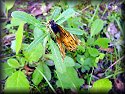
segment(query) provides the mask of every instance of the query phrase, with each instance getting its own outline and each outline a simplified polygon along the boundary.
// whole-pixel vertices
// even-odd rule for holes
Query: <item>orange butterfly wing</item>
[[[78,38],[76,37],[75,37],[67,31],[64,29],[59,25],[54,22],[54,20],[53,20],[49,22],[51,26],[51,28],[55,34],[56,36],[56,40],[58,44],[61,54],[64,59],[65,55],[65,49],[63,48],[63,44],[64,44],[66,49],[72,51],[76,50],[77,46],[77,44],[78,46],[80,42]]]
[[[58,25],[59,28],[61,32],[60,33],[60,38],[62,42],[65,46],[67,50],[74,51],[77,47],[78,43],[79,44],[76,40],[76,38],[67,31],[62,28],[62,27]]]

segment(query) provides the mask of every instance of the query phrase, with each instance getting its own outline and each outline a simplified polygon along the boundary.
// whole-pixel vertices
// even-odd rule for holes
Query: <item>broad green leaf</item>
[[[12,73],[16,71],[16,69],[11,67],[6,63],[0,63],[0,66],[2,66],[2,68],[0,68],[0,70],[2,74],[1,78],[2,80],[6,78],[8,76],[12,75]]]
[[[30,44],[22,43],[22,45],[21,50],[25,51],[29,45]]]
[[[14,13],[13,11],[11,15],[13,18],[17,18],[23,21],[33,25],[40,28],[42,27],[41,24],[41,22],[34,17],[32,15],[22,11],[14,11]],[[44,25],[44,27],[45,27],[45,26]]]
[[[75,68],[77,68],[77,69],[81,67],[81,64],[77,63],[75,63]]]
[[[59,15],[61,12],[61,8],[59,7],[55,7],[54,11],[52,15],[51,19],[56,20],[56,19]]]
[[[46,50],[46,45],[50,37],[48,36],[46,36],[43,40],[43,41],[42,45],[43,43],[44,54]]]
[[[40,82],[41,82],[42,79],[43,79],[43,76],[42,77],[39,71],[41,71],[49,81],[51,80],[51,72],[48,66],[44,63],[43,62],[39,62],[39,65],[37,66],[37,69],[36,68],[32,76],[32,80],[35,85],[39,85]],[[38,71],[38,70],[40,70]]]
[[[90,92],[95,93],[93,94],[98,93],[108,94],[108,91],[112,88],[112,84],[110,80],[106,78],[102,78],[104,79],[100,79],[95,82],[94,82],[93,86],[90,90]]]
[[[99,46],[103,48],[108,48],[108,43],[110,43],[110,39],[106,38],[98,38],[95,42],[94,44]]]
[[[50,82],[51,79],[51,72],[48,66],[44,63],[42,63],[43,69],[43,73]]]
[[[83,35],[85,31],[81,30],[77,28],[65,28],[67,31],[73,34],[78,35]]]
[[[56,83],[58,87],[62,87],[64,89],[72,89],[76,90],[80,88],[80,87],[84,82],[84,80],[79,78],[76,71],[73,67],[67,67],[67,68],[66,72],[63,73],[57,72],[58,81]]]
[[[92,67],[94,67],[95,62],[95,58],[93,58],[89,56],[89,58],[87,58],[83,55],[77,55],[76,60],[77,58],[78,63],[80,63],[82,68],[81,71],[82,69],[82,73],[83,72],[91,68]]]
[[[44,38],[45,38],[47,34],[43,35],[36,39],[28,46],[26,50],[29,51],[33,50],[36,46],[37,45],[40,43],[42,43]]]
[[[39,85],[40,82],[42,81],[43,78],[43,76],[41,76],[41,74],[38,72],[41,71],[43,73],[43,67],[41,63],[37,66],[37,69],[35,69],[32,76],[32,80],[35,85]],[[39,69],[37,70],[37,69]],[[39,71],[38,71],[39,70]]]
[[[49,59],[53,60],[53,54],[45,54],[44,57]]]
[[[21,48],[23,36],[23,29],[24,23],[21,23],[18,28],[17,32],[16,33],[16,54],[18,54]]]
[[[102,60],[104,58],[105,54],[103,53],[99,53],[99,55],[100,56],[96,57],[95,62],[98,63],[100,59]]]
[[[81,55],[78,54],[76,58],[76,59],[78,62],[79,63],[82,65],[84,64],[84,57],[85,56]]]
[[[65,63],[67,67],[74,66],[75,66],[75,62],[74,61],[71,57],[67,56],[64,58],[64,63]]]
[[[19,26],[22,22],[25,23],[25,22],[20,19],[16,18],[12,18],[11,21],[11,26]]]
[[[13,58],[11,58],[7,60],[8,65],[13,68],[19,68],[20,66],[19,62],[15,59]]]
[[[12,25],[13,24],[8,24],[4,27],[7,29],[11,29]],[[8,31],[11,32],[11,30]]]
[[[53,40],[50,40],[50,46],[53,57],[53,60],[57,71],[61,73],[65,72],[66,70],[66,68],[61,56],[59,49],[56,44],[55,44]]]
[[[35,40],[39,38],[41,38],[39,37],[43,35],[43,31],[40,29],[36,27],[35,27],[33,32],[34,38]]]
[[[94,66],[95,58],[89,57],[85,59],[83,66],[87,66],[92,67]]]
[[[78,45],[77,47],[77,51],[78,53],[82,53],[85,52],[85,47],[82,45]],[[84,44],[86,43],[82,41],[83,45]]]
[[[16,11],[12,12],[11,16],[15,18],[17,18],[28,23],[33,24],[34,24],[34,25],[39,23],[40,25],[40,21],[38,20],[30,14],[27,13],[22,11]]]
[[[81,72],[85,72],[86,70],[90,70],[91,67],[87,66],[82,66],[81,71]]]
[[[61,14],[60,15],[55,21],[57,21],[58,24],[61,24],[62,23],[71,17],[75,15],[76,12],[75,11],[73,8],[69,8],[66,10]]]
[[[43,49],[44,51],[42,44],[40,43],[38,44],[37,44],[35,48],[29,51],[27,51],[27,50],[23,52],[25,57],[28,61],[28,62],[33,63],[33,62],[37,62],[44,53],[42,52],[44,52]]]
[[[90,55],[86,47],[86,50],[84,54],[85,57],[90,57]]]
[[[14,6],[15,0],[6,0],[5,3],[5,5],[7,9],[7,12],[9,10]]]
[[[87,47],[89,48],[87,48],[90,55],[94,57],[98,56],[99,55],[99,51],[95,48]]]
[[[30,88],[29,82],[26,77],[24,73],[21,71],[18,71],[14,72],[11,76],[7,78],[5,85],[5,89],[4,87],[6,93],[7,92],[20,92],[18,91],[22,92],[21,91],[23,92],[25,92],[23,91],[28,92]]]
[[[21,66],[24,66],[26,62],[26,59],[24,57],[20,57],[20,60]]]
[[[103,28],[104,23],[103,20],[99,19],[96,19],[92,24],[90,32],[91,32],[91,37],[97,35]]]
[[[77,17],[77,19],[75,16],[75,19],[71,17],[71,19],[70,17],[67,21],[67,27],[71,28],[75,28],[79,29],[80,26],[82,26],[81,22],[82,18],[81,17]],[[86,33],[85,30],[84,32]],[[75,23],[74,24],[74,22],[75,22]]]
[[[89,39],[88,37],[87,43],[88,45],[93,46],[94,44],[94,38],[90,37]]]
[[[91,67],[96,67],[97,62],[96,64],[95,59],[97,58],[89,57],[87,58],[85,58],[84,62],[82,64],[82,70],[81,68],[82,72],[83,72],[87,70],[90,70]]]
[[[100,53],[99,58],[99,59],[103,59],[105,55],[104,53]]]

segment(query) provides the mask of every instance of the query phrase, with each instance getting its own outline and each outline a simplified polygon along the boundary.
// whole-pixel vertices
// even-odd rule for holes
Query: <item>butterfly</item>
[[[61,54],[64,59],[65,55],[65,49],[66,48],[67,50],[71,51],[75,51],[76,50],[78,45],[80,44],[80,40],[75,36],[70,33],[64,29],[59,25],[54,22],[54,20],[50,20],[52,21],[49,21],[50,26],[52,30],[56,36],[56,41],[59,47]],[[66,47],[64,48],[64,45]]]

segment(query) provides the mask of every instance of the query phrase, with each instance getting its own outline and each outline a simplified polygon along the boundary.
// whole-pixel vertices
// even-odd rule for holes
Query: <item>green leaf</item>
[[[14,6],[15,0],[6,0],[5,3],[5,5],[7,9],[7,12],[9,10]]]
[[[42,63],[43,69],[43,73],[50,82],[51,79],[51,72],[48,66],[44,63]]]
[[[99,59],[103,59],[105,55],[104,53],[100,53],[99,58]]]
[[[63,12],[55,21],[57,21],[57,24],[61,24],[62,23],[71,17],[75,15],[76,12],[75,12],[73,8],[69,8]]]
[[[36,46],[37,45],[40,43],[42,43],[44,38],[45,38],[47,34],[43,35],[33,41],[26,49],[26,51],[30,51],[34,49]]]
[[[85,56],[81,55],[78,54],[76,58],[76,59],[78,62],[79,63],[82,65],[84,64],[84,57]]]
[[[85,66],[94,67],[95,59],[96,58],[88,57],[90,58],[86,58],[83,64],[83,68]]]
[[[56,19],[59,15],[61,12],[61,8],[59,7],[55,7],[54,11],[52,15],[51,19],[56,20]]]
[[[55,43],[54,44],[53,40],[50,40],[50,46],[53,57],[53,60],[57,71],[61,73],[65,72],[66,70],[66,68],[64,62],[63,63],[62,59],[59,49]]]
[[[77,51],[78,53],[82,53],[85,52],[85,47],[82,45],[78,45],[77,47]],[[82,40],[82,42],[84,45],[85,43],[84,41],[84,44]]]
[[[99,19],[96,19],[92,24],[90,32],[91,32],[91,37],[98,34],[103,28],[103,24],[104,24],[103,20]]]
[[[26,62],[26,59],[24,57],[20,57],[20,59],[19,59],[22,67],[23,66],[24,66]]]
[[[23,36],[23,29],[24,23],[21,23],[19,26],[19,27],[16,33],[16,54],[18,54],[21,48]]]
[[[63,73],[57,72],[58,81],[56,83],[58,87],[62,87],[64,89],[72,89],[76,90],[80,88],[80,87],[84,82],[84,80],[79,78],[76,71],[73,67],[67,67],[67,68],[66,72]]]
[[[88,38],[87,43],[87,44],[91,46],[94,45],[94,38],[90,37],[92,38]]]
[[[88,66],[82,66],[81,71],[81,72],[85,72],[86,70],[90,70],[90,67]]]
[[[12,18],[11,21],[11,26],[18,26],[22,23],[26,23],[25,22],[17,18]]]
[[[13,68],[19,68],[20,66],[19,62],[15,59],[11,58],[7,60],[8,65]]]
[[[95,93],[93,94],[97,93],[101,93],[105,94],[103,93],[108,94],[108,91],[112,88],[112,84],[110,80],[106,78],[102,78],[104,79],[100,79],[95,82],[94,82],[93,86],[90,90],[90,92]]]
[[[81,67],[82,66],[78,63],[75,63],[75,68],[77,68],[77,69]]]
[[[37,44],[35,48],[29,51],[30,50],[26,51],[28,50],[24,51],[23,52],[25,57],[30,63],[37,62],[44,53],[42,52],[44,52],[43,49],[44,51],[42,44],[40,43],[38,44]]]
[[[45,63],[42,62],[39,62],[39,65],[37,67],[34,72],[32,76],[32,80],[35,85],[39,85],[40,82],[42,81],[43,78],[43,76],[41,76],[41,74],[39,73],[42,72],[48,80],[51,80],[51,72],[49,68]],[[40,70],[38,71],[38,70]],[[39,72],[40,71],[40,72]]]
[[[5,88],[5,93],[6,91],[10,93],[10,91],[13,92],[19,92],[20,91],[25,92],[23,91],[28,92],[30,88],[29,82],[26,77],[24,73],[21,71],[17,71],[14,73],[9,77],[8,78],[6,81],[5,86],[4,90]]]
[[[84,32],[86,32],[77,28],[66,28],[64,29],[71,33],[77,35],[83,35]]]
[[[90,55],[94,57],[98,56],[99,55],[99,51],[98,50],[94,48],[89,47],[87,48]]]
[[[17,18],[23,21],[33,25],[40,28],[42,27],[41,24],[41,22],[34,17],[32,15],[22,11],[15,11],[11,13],[11,15],[13,18]],[[44,27],[45,27],[45,26],[44,25]]]
[[[70,28],[76,28],[80,29],[77,27],[82,26],[81,23],[82,18],[80,17],[75,17],[75,19],[72,17],[68,19],[67,22],[67,26]],[[85,33],[86,33],[84,30],[82,31]],[[75,23],[74,24],[74,22],[75,22]]]
[[[48,36],[47,36],[43,39],[43,43],[41,44],[43,44],[44,52],[45,54],[46,49],[46,45],[50,37]]]
[[[100,56],[96,57],[95,62],[98,63],[100,59],[102,60],[104,58],[105,54],[103,53],[99,53],[99,55]]]
[[[43,76],[42,77],[39,71],[41,71],[45,76],[47,78],[47,80],[49,80],[50,81],[51,80],[51,72],[49,68],[45,63],[42,62],[39,62],[39,65],[37,66],[37,69],[36,68],[32,76],[32,80],[35,85],[38,85],[41,81],[43,79]],[[38,71],[38,70],[40,70]]]
[[[39,37],[43,35],[43,31],[40,29],[36,27],[35,27],[33,32],[34,38],[35,39],[41,38]]]
[[[108,43],[110,43],[110,39],[106,38],[98,38],[95,42],[94,44],[99,46],[103,48],[108,48]]]
[[[74,61],[71,57],[67,56],[64,58],[64,63],[65,63],[67,67],[74,66],[75,66],[75,62]]]
[[[39,65],[37,66],[37,69],[35,69],[32,76],[32,80],[35,85],[39,85],[40,82],[42,81],[43,78],[43,76],[41,76],[41,74],[38,72],[41,71],[43,73],[43,67],[42,64],[40,62]],[[39,69],[37,70],[37,69]],[[38,70],[40,70],[38,71]]]
[[[25,51],[29,45],[30,44],[22,43],[22,45],[21,50]]]
[[[16,69],[11,67],[6,63],[0,63],[0,66],[2,66],[2,68],[0,68],[0,70],[2,74],[1,78],[2,80],[6,78],[8,76],[12,75],[12,73],[16,71]]]

